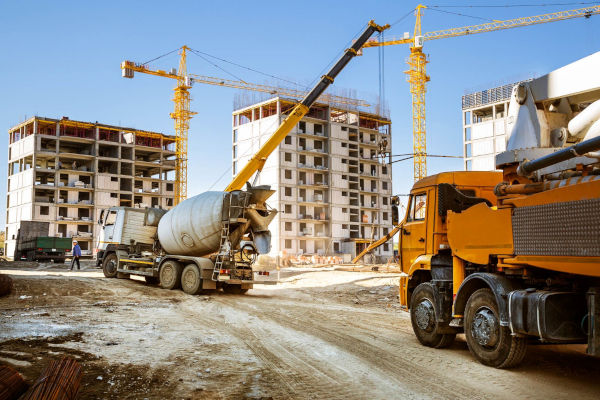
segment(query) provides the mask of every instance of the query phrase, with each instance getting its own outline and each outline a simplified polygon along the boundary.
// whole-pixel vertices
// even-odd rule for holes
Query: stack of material
[[[49,364],[21,400],[70,400],[75,399],[80,386],[82,374],[80,365],[74,359],[65,357],[59,361],[54,361]]]
[[[11,293],[13,288],[13,284],[12,280],[9,276],[0,274],[0,297],[7,295]],[[2,398],[0,395],[0,399]]]
[[[13,400],[17,399],[27,390],[28,386],[18,372],[8,366],[2,365],[0,368],[0,399]]]

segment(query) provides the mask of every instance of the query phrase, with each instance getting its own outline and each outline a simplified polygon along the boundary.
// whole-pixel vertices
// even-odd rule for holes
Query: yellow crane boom
[[[421,35],[421,23],[422,11],[427,6],[417,5],[415,12],[416,19],[413,37],[392,38],[383,41],[373,40],[368,41],[363,47],[376,47],[392,45],[410,44],[410,55],[407,61],[410,70],[406,71],[412,97],[414,172],[414,178],[415,182],[427,176],[426,156],[425,102],[426,84],[430,79],[426,74],[426,67],[427,59],[422,49],[425,41],[456,37],[515,28],[583,17],[589,18],[593,15],[600,14],[600,9],[599,5],[538,15],[505,20],[497,20],[487,23],[440,30],[425,33]],[[389,234],[372,243],[354,259],[353,263],[358,262],[363,256],[389,240],[399,231],[396,226]]]
[[[121,63],[122,76],[126,78],[133,78],[135,72],[177,80],[177,85],[174,89],[174,111],[169,116],[174,119],[176,139],[176,168],[174,206],[187,198],[187,155],[189,122],[196,113],[190,110],[190,96],[189,91],[194,83],[199,83],[267,93],[284,96],[296,99],[302,99],[307,93],[299,90],[266,85],[187,73],[187,52],[190,48],[183,45],[180,49],[179,70],[167,72],[163,70],[150,68],[145,64],[141,64],[126,60]],[[371,105],[361,99],[354,99],[328,94],[320,94],[320,100],[329,103],[344,104],[359,107],[367,107]]]

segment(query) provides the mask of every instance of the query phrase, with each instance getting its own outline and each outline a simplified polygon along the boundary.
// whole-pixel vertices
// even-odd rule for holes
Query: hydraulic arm
[[[348,48],[337,62],[327,74],[323,75],[321,79],[299,104],[297,104],[277,129],[259,150],[238,173],[224,191],[230,191],[242,189],[245,183],[257,172],[261,171],[268,157],[284,139],[293,128],[306,114],[317,99],[333,82],[339,73],[358,52],[371,36],[375,32],[381,32],[389,27],[389,25],[381,26],[376,24],[371,20],[368,24],[365,30],[349,49]]]

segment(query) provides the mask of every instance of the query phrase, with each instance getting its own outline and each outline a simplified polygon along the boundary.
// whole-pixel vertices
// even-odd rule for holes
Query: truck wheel
[[[110,278],[115,278],[117,275],[118,256],[114,253],[111,253],[104,258],[102,265],[103,272],[105,277]]]
[[[526,338],[512,336],[509,328],[500,325],[498,308],[494,294],[490,289],[484,288],[476,291],[471,295],[466,304],[464,328],[466,339],[469,349],[476,359],[483,364],[497,368],[510,368],[519,364],[524,358],[526,351]]]
[[[436,332],[438,325],[436,321],[434,293],[433,288],[431,283],[426,282],[418,285],[414,290],[411,297],[410,311],[411,323],[415,334],[420,343],[426,346],[436,348],[442,348],[450,346],[453,342],[456,335],[455,333],[445,334],[441,334]]]
[[[201,274],[199,269],[196,264],[188,264],[183,270],[181,277],[181,285],[184,292],[188,294],[193,295],[199,294],[202,290],[202,283]]]
[[[225,293],[232,294],[242,294],[246,293],[249,289],[242,289],[240,284],[226,284],[223,286],[223,290]]]
[[[146,276],[145,277],[145,281],[146,283],[151,285],[155,285],[159,283],[159,279],[158,277]]]
[[[179,288],[181,284],[182,267],[180,263],[176,261],[169,260],[162,264],[159,275],[160,280],[160,284],[162,288],[171,290]]]

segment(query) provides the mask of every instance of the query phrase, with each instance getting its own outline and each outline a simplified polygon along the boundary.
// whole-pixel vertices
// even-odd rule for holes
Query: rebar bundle
[[[0,368],[0,399],[7,400],[16,400],[27,390],[28,386],[25,382],[20,374],[9,366],[2,365]]]
[[[65,357],[58,361],[53,361],[44,369],[42,373],[29,390],[23,397],[22,400],[71,400],[75,399],[80,386],[82,374],[80,364],[72,358]]]
[[[0,297],[7,295],[11,293],[13,287],[13,283],[11,278],[10,277],[6,275],[0,274]]]

